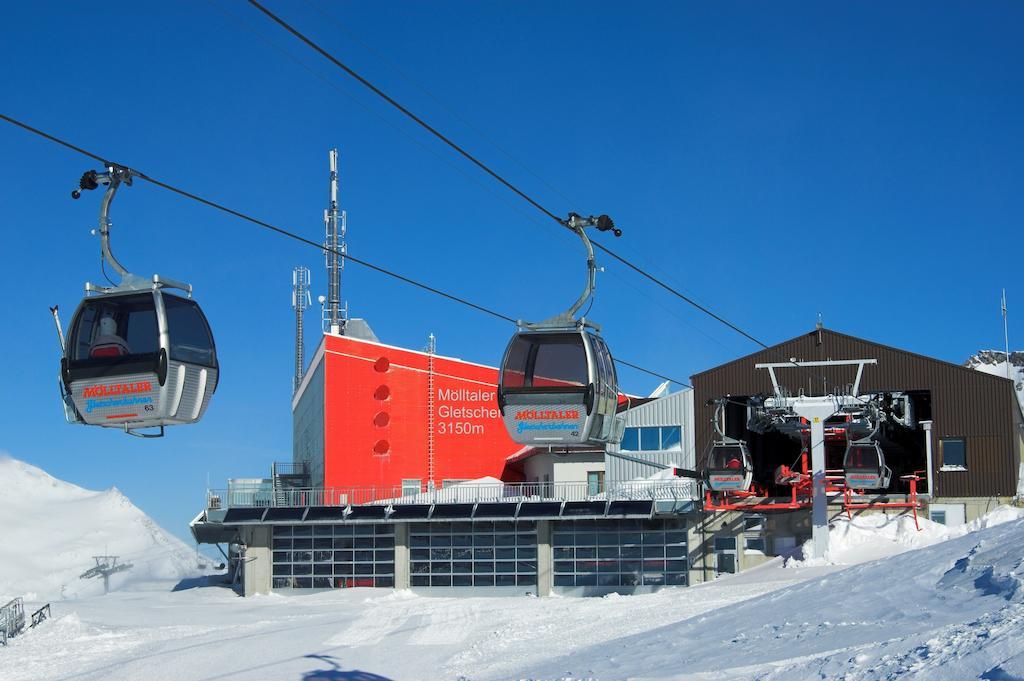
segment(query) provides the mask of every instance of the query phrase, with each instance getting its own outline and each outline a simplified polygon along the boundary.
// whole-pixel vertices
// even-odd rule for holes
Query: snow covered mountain
[[[35,466],[0,454],[0,479],[3,483],[3,493],[0,497],[0,604],[19,595],[31,600],[48,600],[103,593],[102,579],[80,580],[79,575],[96,564],[92,556],[115,555],[134,566],[130,571],[111,577],[112,590],[131,582],[155,579],[180,579],[197,573],[195,553],[183,542],[167,533],[114,487],[99,493],[54,478]]]
[[[1007,356],[1004,351],[988,350],[982,350],[968,359],[963,365],[992,375],[1007,377]],[[1024,351],[1014,351],[1009,354],[1010,377],[1014,382],[1019,399],[1024,406]]]

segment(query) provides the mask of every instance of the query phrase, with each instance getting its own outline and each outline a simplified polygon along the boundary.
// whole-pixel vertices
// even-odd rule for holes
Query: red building
[[[508,437],[496,402],[497,368],[381,344],[362,323],[367,340],[355,337],[324,334],[293,402],[293,461],[304,464],[313,486],[341,488],[366,487],[404,487],[408,493],[414,486],[491,476],[516,481],[515,471],[505,471],[506,458],[523,448]]]

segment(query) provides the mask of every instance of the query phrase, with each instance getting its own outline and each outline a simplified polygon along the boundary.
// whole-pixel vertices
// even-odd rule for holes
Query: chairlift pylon
[[[120,184],[131,185],[134,172],[127,168],[111,165],[103,172],[87,171],[71,197],[78,199],[82,191],[106,185],[96,232],[101,239],[102,258],[120,277],[120,283],[108,287],[86,283],[85,294],[71,320],[65,340],[56,307],[52,308],[63,353],[59,385],[67,419],[72,423],[117,428],[140,437],[162,437],[165,426],[195,423],[201,419],[218,384],[219,368],[212,331],[199,305],[193,300],[191,285],[156,275],[149,279],[131,274],[114,256],[110,247],[110,206]],[[184,296],[170,293],[169,288],[185,292]],[[139,431],[158,427],[159,433]]]
[[[594,293],[597,271],[592,244],[584,231],[587,226],[622,235],[608,216],[584,218],[572,212],[565,224],[579,236],[587,251],[588,280],[583,292],[567,311],[543,322],[532,324],[517,321],[518,329],[509,342],[501,362],[497,399],[509,436],[517,443],[536,446],[616,445],[621,439],[624,423],[616,415],[618,407],[618,389],[617,376],[612,356],[596,324],[575,316]]]

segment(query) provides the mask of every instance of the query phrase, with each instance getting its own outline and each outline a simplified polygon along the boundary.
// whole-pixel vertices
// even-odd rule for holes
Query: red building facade
[[[344,336],[325,334],[293,402],[294,460],[306,464],[314,486],[341,488],[360,487],[410,487],[415,480],[424,485],[491,476],[515,480],[515,474],[505,470],[506,458],[523,448],[508,437],[496,403],[497,368]]]

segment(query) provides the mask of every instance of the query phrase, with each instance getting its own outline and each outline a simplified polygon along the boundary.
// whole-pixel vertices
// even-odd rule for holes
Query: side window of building
[[[666,450],[677,451],[682,451],[682,426],[651,426],[647,427],[632,427],[626,428],[619,448],[624,451],[662,451]]]
[[[940,448],[942,459],[942,470],[967,470],[966,447],[966,438],[940,438]]]
[[[587,475],[588,496],[594,496],[600,494],[604,491],[604,471],[589,471]]]

